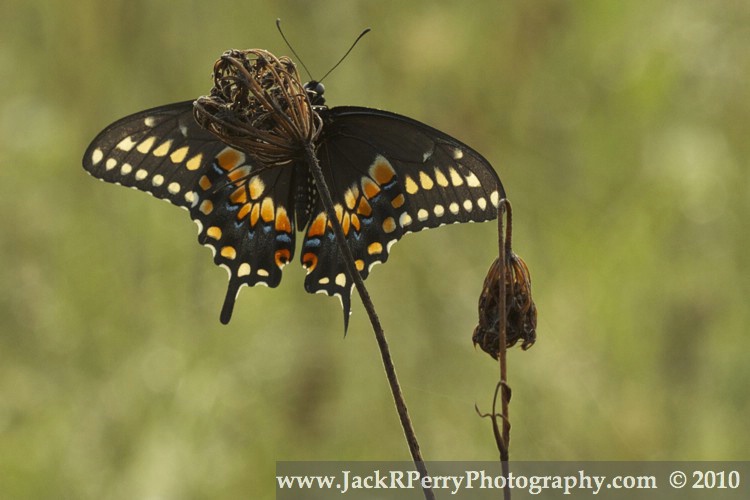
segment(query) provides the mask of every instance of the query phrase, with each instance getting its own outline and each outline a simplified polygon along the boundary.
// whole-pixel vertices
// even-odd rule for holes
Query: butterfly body
[[[295,256],[297,234],[301,231],[300,260],[307,273],[304,285],[306,292],[339,296],[348,320],[352,285],[311,172],[300,150],[306,140],[312,143],[334,203],[335,212],[360,275],[365,279],[374,265],[387,261],[391,246],[405,234],[450,223],[491,220],[497,216],[497,203],[505,196],[501,182],[488,162],[469,146],[418,121],[389,112],[353,106],[326,107],[321,83],[300,84],[291,61],[274,59],[272,77],[284,82],[281,86],[263,75],[252,94],[242,94],[246,89],[245,72],[226,74],[236,62],[238,50],[223,55],[220,79],[210,97],[153,108],[116,121],[97,136],[84,154],[83,167],[96,178],[148,192],[188,210],[199,227],[199,242],[212,249],[215,263],[229,271],[229,284],[220,321],[228,323],[237,294],[242,286],[279,286],[283,268]],[[254,95],[274,97],[273,91],[282,97],[261,107],[252,100]],[[247,73],[270,71],[266,59],[258,59]],[[237,111],[237,102],[251,103],[247,114]],[[218,95],[229,97],[216,104]]]

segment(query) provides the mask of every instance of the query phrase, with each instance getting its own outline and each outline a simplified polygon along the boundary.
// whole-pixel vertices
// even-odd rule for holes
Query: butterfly
[[[84,170],[100,180],[144,191],[187,210],[199,229],[198,241],[212,250],[214,263],[228,271],[229,283],[219,320],[225,324],[230,321],[236,298],[242,286],[279,286],[284,266],[292,260],[298,244],[297,233],[302,232],[300,260],[307,273],[303,286],[307,292],[336,296],[341,300],[346,330],[350,313],[352,284],[308,164],[299,154],[301,141],[311,142],[331,193],[336,215],[361,277],[366,278],[374,265],[386,262],[393,244],[406,234],[453,223],[478,222],[496,219],[498,202],[506,196],[501,181],[489,162],[475,150],[445,133],[413,119],[382,110],[353,106],[327,107],[322,83],[315,81],[302,84],[295,66],[288,57],[277,58],[264,50],[254,49],[246,51],[227,51],[214,66],[215,87],[209,96],[152,108],[115,121],[96,136],[83,155]]]

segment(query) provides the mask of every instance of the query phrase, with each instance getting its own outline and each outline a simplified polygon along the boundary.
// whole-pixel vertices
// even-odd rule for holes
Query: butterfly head
[[[304,84],[304,88],[309,98],[311,103],[314,107],[321,106],[325,106],[325,100],[324,96],[325,88],[323,84],[318,81],[312,80]]]

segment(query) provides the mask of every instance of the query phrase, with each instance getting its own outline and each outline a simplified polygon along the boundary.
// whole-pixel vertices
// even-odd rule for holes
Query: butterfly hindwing
[[[271,287],[277,286],[281,279],[281,270],[294,254],[294,220],[287,208],[293,206],[293,173],[283,169],[259,169],[249,162],[244,153],[225,144],[200,127],[193,118],[192,100],[143,111],[117,121],[108,127],[92,142],[84,156],[84,168],[94,177],[147,192],[187,209],[199,228],[198,241],[212,250],[215,263],[229,271],[229,285],[220,320],[225,323],[229,321],[236,296],[241,286],[261,284]]]
[[[480,154],[452,137],[417,121],[388,112],[358,107],[338,107],[321,111],[324,121],[323,133],[318,144],[317,154],[331,191],[337,214],[360,274],[366,278],[372,265],[386,261],[391,246],[406,233],[453,223],[491,220],[497,216],[497,204],[505,195],[496,172]],[[348,318],[352,283],[347,276],[330,224],[319,201],[315,206],[306,233],[301,256],[308,273],[305,282],[306,291],[313,293],[320,292],[341,297],[346,322]]]

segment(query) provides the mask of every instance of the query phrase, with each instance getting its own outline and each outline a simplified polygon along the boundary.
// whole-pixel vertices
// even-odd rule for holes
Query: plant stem
[[[353,282],[368,314],[378,345],[389,384],[399,417],[412,458],[421,476],[427,476],[427,470],[422,457],[419,445],[408,411],[406,403],[398,380],[386,337],[369,294],[357,269],[355,263],[339,221],[336,215],[333,202],[321,168],[316,156],[313,145],[309,143],[305,145],[305,158],[312,173],[319,194],[335,236],[337,243],[345,264],[347,274]],[[428,500],[434,500],[434,492],[429,488],[423,487],[424,496]]]
[[[509,403],[507,377],[507,325],[506,302],[506,279],[507,267],[505,242],[510,240],[510,233],[506,237],[503,227],[503,218],[507,209],[508,223],[508,229],[511,229],[511,213],[510,204],[507,199],[502,199],[498,209],[498,247],[501,272],[500,276],[498,304],[499,330],[499,353],[498,357],[500,373],[501,395],[502,435],[500,454],[502,465],[502,472],[506,479],[506,487],[504,491],[504,500],[510,500],[511,492],[508,486],[509,468],[509,446],[510,434]]]

